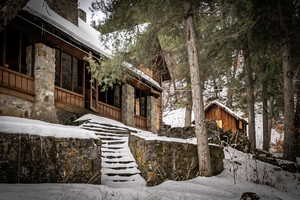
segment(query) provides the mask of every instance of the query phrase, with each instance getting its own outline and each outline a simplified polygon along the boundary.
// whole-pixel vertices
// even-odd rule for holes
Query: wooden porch
[[[30,76],[11,70],[5,67],[0,66],[0,92],[8,95],[12,95],[18,97],[31,101],[34,101],[34,78]]]

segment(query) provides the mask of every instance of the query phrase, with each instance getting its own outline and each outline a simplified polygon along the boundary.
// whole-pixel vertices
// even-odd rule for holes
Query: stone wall
[[[35,44],[35,63],[34,67],[35,87],[35,102],[33,106],[32,118],[46,121],[51,122],[57,122],[56,110],[55,105],[54,99],[55,85],[54,83],[55,79],[55,50],[41,43],[37,43],[39,44]]]
[[[24,100],[16,97],[2,94],[0,94],[0,115],[12,116],[19,117],[24,117],[29,118],[31,115],[32,107],[33,103],[29,101]]]
[[[134,113],[134,87],[128,84],[123,84],[122,87],[122,122],[127,125],[131,126],[135,126]]]
[[[194,126],[188,127],[175,127],[171,128],[171,126],[163,124],[161,127],[162,127],[158,134],[158,135],[163,136],[178,138],[180,138],[184,139],[196,137],[195,132],[195,128]],[[209,121],[205,121],[206,125],[208,137],[212,137],[216,135],[216,134],[218,135],[224,133],[224,132],[222,129],[218,128],[216,122],[213,120]]]
[[[57,138],[51,137],[45,137],[21,134],[6,134],[0,133],[0,183],[91,183],[100,184],[101,180],[100,176],[101,174],[101,144],[100,140],[88,139]]]
[[[70,112],[62,109],[56,108],[57,118],[60,124],[69,125],[76,125],[76,126],[81,124],[83,122],[76,122],[74,121],[85,114],[87,114],[87,112],[79,112],[81,113]]]
[[[145,140],[139,137],[134,135],[130,135],[129,140],[129,145],[138,165],[143,177],[144,177],[147,182],[147,185],[156,185],[166,180],[178,180],[178,181],[190,179],[196,177],[198,174],[198,165],[197,146],[193,144],[173,142],[162,141],[154,140]],[[220,173],[223,169],[223,162],[224,154],[222,148],[215,146],[210,146],[211,155],[212,161],[213,173],[216,174]]]
[[[76,25],[78,25],[78,0],[46,0],[51,9],[52,9],[57,13],[69,21]]]

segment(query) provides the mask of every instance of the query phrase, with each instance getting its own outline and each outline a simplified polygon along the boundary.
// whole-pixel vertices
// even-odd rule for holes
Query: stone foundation
[[[57,122],[56,110],[55,105],[54,99],[55,85],[54,83],[55,79],[55,50],[41,43],[37,43],[39,44],[35,44],[35,63],[34,67],[35,87],[35,100],[32,113],[32,118],[50,122]]]
[[[12,96],[1,94],[0,95],[0,115],[6,116],[10,116],[21,117],[30,118],[33,104],[32,102],[28,101]]]
[[[0,133],[0,183],[89,183],[100,184],[101,180],[100,176],[101,174],[101,144],[100,140],[88,139],[57,138],[51,137],[45,137],[21,134],[6,134]]]
[[[147,185],[156,185],[166,180],[175,180],[180,181],[189,179],[194,178],[198,175],[198,161],[197,146],[193,144],[173,142],[162,141],[154,140],[145,140],[141,138],[134,135],[130,135],[129,140],[129,145],[138,165],[143,177],[144,177],[147,182]],[[223,170],[223,161],[224,155],[222,147],[210,146],[211,155],[213,171],[215,175],[219,173]]]

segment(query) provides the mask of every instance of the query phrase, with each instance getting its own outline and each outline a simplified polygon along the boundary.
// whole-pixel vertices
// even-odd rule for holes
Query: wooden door
[[[98,85],[96,80],[94,79],[92,79],[90,83],[91,83],[90,96],[90,109],[96,112],[97,110],[98,94]]]

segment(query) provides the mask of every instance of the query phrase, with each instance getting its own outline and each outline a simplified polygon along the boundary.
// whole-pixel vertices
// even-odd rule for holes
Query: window
[[[69,90],[72,90],[72,56],[66,53],[62,52],[61,57],[61,62],[62,84],[62,88]]]
[[[222,120],[216,120],[217,126],[222,129],[223,128],[223,124]]]
[[[4,50],[5,46],[4,39],[5,35],[3,34],[5,34],[3,30],[1,33],[0,31],[0,66],[4,66],[5,62],[4,64]]]
[[[55,49],[55,85],[60,86],[61,86],[61,73],[60,60],[61,62],[60,57],[60,52],[62,52],[58,49]]]
[[[6,44],[6,64],[7,64],[9,69],[13,70],[18,72],[19,70],[18,62],[19,56],[18,57],[19,53],[18,51],[20,46],[20,40],[19,42],[20,37],[20,33],[16,31],[10,31],[12,30],[8,31],[7,30],[7,34],[6,39],[7,37]]]
[[[58,49],[56,49],[55,54],[55,85],[74,92],[82,94],[83,90],[83,78],[84,62],[81,60]]]
[[[119,85],[114,85],[114,87],[113,88],[109,88],[105,91],[102,91],[101,89],[102,87],[100,86],[98,87],[99,91],[98,90],[99,97],[98,95],[98,100],[104,103],[117,107],[121,107],[121,86]]]
[[[32,76],[33,75],[34,63],[34,47],[32,44],[32,36],[23,33],[13,29],[7,29],[4,33],[4,30],[0,35],[0,45],[1,43],[0,52],[0,65],[6,66],[10,69],[27,75]]]
[[[147,92],[139,89],[135,88],[135,114],[139,116],[143,116],[146,117],[147,115]]]

